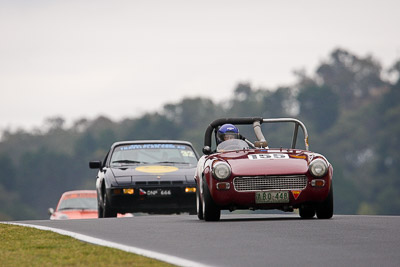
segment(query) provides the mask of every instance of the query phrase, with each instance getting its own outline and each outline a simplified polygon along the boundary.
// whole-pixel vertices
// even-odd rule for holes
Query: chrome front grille
[[[236,177],[233,181],[235,190],[239,192],[244,191],[274,190],[300,190],[304,189],[307,185],[307,177],[304,175],[295,175],[291,176],[260,176],[240,177]]]

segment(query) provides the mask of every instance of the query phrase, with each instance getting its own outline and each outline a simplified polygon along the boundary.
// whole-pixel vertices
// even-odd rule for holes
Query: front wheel
[[[98,203],[98,218],[103,218],[103,212],[104,214],[103,209],[103,204],[99,201],[101,200],[97,199]]]
[[[107,199],[106,192],[104,192],[103,197],[103,218],[113,217],[117,217],[117,212],[112,209],[110,204],[108,200]]]
[[[313,206],[311,205],[301,205],[303,206],[299,208],[299,214],[302,219],[312,219],[315,215],[315,210]]]
[[[318,220],[319,219],[328,219],[332,218],[333,214],[333,191],[332,184],[329,193],[327,197],[323,202],[318,205],[316,211]]]
[[[209,191],[208,187],[206,183],[203,183],[203,194],[202,203],[203,217],[205,221],[216,221],[220,220],[220,217],[221,211],[217,205],[214,202]]]
[[[199,220],[203,220],[204,219],[203,216],[203,210],[202,205],[203,205],[200,197],[200,193],[199,186],[196,191],[196,205],[197,215]]]

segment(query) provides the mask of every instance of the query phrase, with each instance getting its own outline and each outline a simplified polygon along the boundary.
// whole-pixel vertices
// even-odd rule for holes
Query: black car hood
[[[127,166],[110,168],[118,185],[132,184],[133,182],[152,181],[175,181],[190,182],[194,182],[195,166],[190,166],[182,165],[178,166],[164,165],[142,165],[138,166]]]

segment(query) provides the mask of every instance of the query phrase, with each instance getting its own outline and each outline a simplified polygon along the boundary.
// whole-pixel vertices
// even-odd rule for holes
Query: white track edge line
[[[41,230],[51,231],[62,235],[69,236],[82,241],[89,243],[107,247],[114,248],[124,251],[155,259],[165,262],[180,266],[187,267],[209,267],[209,265],[206,265],[178,257],[152,251],[131,246],[124,245],[85,235],[65,230],[49,227],[30,224],[19,223],[9,222],[0,222],[4,224],[9,224],[27,227],[35,228]]]

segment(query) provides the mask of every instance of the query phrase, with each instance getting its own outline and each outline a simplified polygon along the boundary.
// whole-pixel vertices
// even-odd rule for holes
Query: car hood
[[[308,172],[308,154],[300,153],[276,152],[254,151],[256,152],[235,152],[221,153],[217,158],[224,160],[231,166],[233,175],[236,176],[245,176],[268,175],[285,175],[304,174]]]
[[[98,211],[96,210],[66,210],[62,211],[56,212],[49,218],[52,220],[56,220],[75,219],[87,219],[98,218]]]
[[[195,166],[175,165],[176,166],[168,165],[141,165],[139,166],[129,166],[114,168],[110,168],[113,174],[116,181],[119,185],[130,184],[133,182],[142,181],[175,181],[190,182],[194,182]]]

